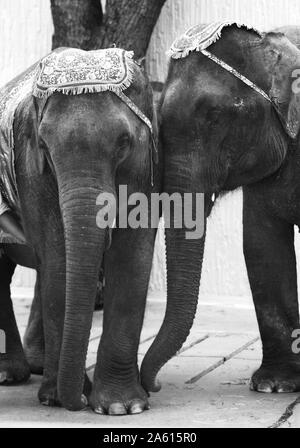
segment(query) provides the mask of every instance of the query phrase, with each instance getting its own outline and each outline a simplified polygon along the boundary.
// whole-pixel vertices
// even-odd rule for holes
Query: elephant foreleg
[[[244,188],[243,226],[244,230],[244,252],[248,275],[252,292],[263,346],[263,358],[261,367],[254,373],[251,383],[251,388],[260,392],[292,392],[300,390],[300,355],[293,352],[293,339],[292,334],[294,330],[299,328],[299,316],[297,290],[296,261],[294,247],[294,226],[274,216],[267,210],[267,206],[261,197],[252,193],[250,189]]]
[[[0,257],[0,328],[1,332],[0,373],[0,384],[8,384],[26,381],[30,376],[30,369],[25,357],[15,317],[11,298],[10,287],[11,281],[16,265],[2,250]]]
[[[102,414],[107,413],[111,415],[132,414],[141,412],[148,407],[147,395],[140,383],[137,359],[137,353],[144,314],[145,304],[151,267],[155,234],[154,230],[139,229],[135,230],[129,229],[116,229],[114,233],[111,249],[106,253],[104,263],[105,270],[104,313],[103,333],[98,351],[97,363],[94,375],[94,383],[90,403],[95,412]]]

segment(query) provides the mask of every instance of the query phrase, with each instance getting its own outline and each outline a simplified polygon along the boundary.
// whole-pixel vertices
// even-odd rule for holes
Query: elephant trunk
[[[164,321],[156,338],[146,354],[141,367],[141,377],[144,390],[156,392],[160,389],[160,385],[156,380],[157,373],[166,362],[178,352],[188,336],[195,317],[197,306],[204,248],[205,235],[198,239],[186,239],[187,228],[170,228],[165,230],[167,258],[167,306]],[[190,166],[184,166],[184,159],[179,165],[172,160],[166,162],[168,169],[165,175],[165,191],[170,194],[177,192],[181,195],[195,191],[190,174]],[[195,211],[193,205],[193,216]]]
[[[64,327],[58,375],[58,395],[62,406],[70,410],[80,410],[87,404],[86,399],[82,395],[85,372],[85,364],[94,306],[94,299],[96,292],[98,275],[105,245],[106,230],[96,227],[96,199],[100,191],[99,184],[93,179],[85,178],[83,179],[76,179],[76,183],[66,182],[60,189],[60,202],[65,233],[66,263],[66,301]]]

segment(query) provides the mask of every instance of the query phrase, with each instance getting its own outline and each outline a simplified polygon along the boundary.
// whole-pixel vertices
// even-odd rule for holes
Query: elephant
[[[15,172],[22,223],[28,243],[33,249],[36,257],[37,280],[35,300],[40,301],[44,339],[43,379],[38,394],[41,403],[50,406],[61,406],[72,411],[78,411],[90,405],[96,413],[114,415],[139,413],[149,407],[147,393],[141,385],[137,359],[137,352],[143,320],[154,247],[156,228],[100,227],[95,223],[100,207],[97,203],[100,194],[109,194],[118,199],[118,186],[126,185],[129,193],[140,192],[149,197],[152,192],[159,192],[161,188],[161,159],[154,144],[157,138],[156,115],[153,106],[152,89],[144,68],[134,57],[126,69],[131,78],[122,91],[113,89],[99,90],[94,80],[102,71],[94,72],[83,89],[76,86],[72,94],[63,89],[52,92],[46,99],[29,93],[16,108],[13,125]],[[8,293],[1,295],[1,327],[7,334],[7,354],[0,356],[0,373],[9,369],[11,379],[17,381],[28,378],[29,373]],[[105,289],[103,332],[97,354],[97,361],[92,385],[85,372],[85,363],[98,277],[102,263],[104,267]],[[64,61],[64,65],[83,54],[86,61],[89,52],[72,52]],[[109,49],[116,57],[120,49]]]
[[[205,201],[205,225],[216,198],[239,187],[243,187],[243,250],[263,348],[261,366],[251,377],[250,388],[261,393],[300,391],[300,355],[293,348],[294,335],[299,333],[299,317],[294,239],[294,225],[300,226],[300,142],[299,138],[300,118],[300,91],[295,70],[300,69],[299,28],[290,28],[264,33],[231,23],[218,30],[215,39],[207,38],[209,48],[201,46],[203,41],[191,41],[194,47],[186,48],[187,32],[181,46],[176,41],[172,47],[168,74],[160,102],[160,139],[164,157],[163,191],[167,193],[203,192]],[[149,391],[158,391],[160,386],[156,379],[159,368],[178,351],[189,334],[196,312],[204,251],[205,237],[193,240],[185,238],[185,228],[178,229],[171,226],[166,231],[167,269],[167,312],[158,336],[144,358],[141,370],[143,388]]]

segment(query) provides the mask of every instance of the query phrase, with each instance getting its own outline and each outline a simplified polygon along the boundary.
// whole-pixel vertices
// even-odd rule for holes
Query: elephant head
[[[256,182],[276,172],[284,162],[292,139],[297,140],[300,123],[300,96],[294,71],[300,67],[300,51],[281,33],[260,34],[234,25],[225,27],[220,40],[210,46],[209,51],[256,85],[265,95],[259,93],[232,73],[209,58],[200,51],[192,51],[185,57],[171,60],[167,79],[162,96],[160,108],[161,121],[160,138],[164,154],[164,191],[169,193],[201,192],[205,194],[205,219],[211,208],[211,198],[224,190],[232,190],[238,187]],[[188,334],[194,319],[198,297],[204,245],[204,238],[196,240],[185,240],[185,229],[166,229],[167,260],[167,306],[165,318],[159,333],[143,360],[142,379],[145,388],[153,392],[160,387],[154,383],[158,369],[180,349]]]
[[[66,409],[77,410],[83,408],[82,397],[85,363],[99,272],[104,253],[109,243],[109,228],[99,228],[96,224],[96,217],[99,210],[97,199],[100,193],[110,194],[117,198],[117,187],[122,184],[127,185],[129,194],[135,191],[148,192],[151,188],[151,154],[152,140],[150,130],[140,118],[119,96],[109,91],[104,92],[69,95],[57,92],[46,99],[30,97],[17,113],[16,126],[24,127],[24,123],[30,124],[30,128],[27,132],[27,161],[24,176],[32,176],[43,181],[43,173],[52,173],[52,177],[56,183],[64,231],[66,268],[66,296],[64,325],[58,376],[58,395],[61,403]],[[133,62],[132,84],[126,89],[126,99],[148,118],[154,127],[154,119],[151,87],[143,68],[138,64]]]

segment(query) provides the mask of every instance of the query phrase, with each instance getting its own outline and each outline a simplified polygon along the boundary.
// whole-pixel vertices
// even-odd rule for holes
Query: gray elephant
[[[43,317],[44,349],[44,367],[43,380],[39,393],[40,402],[47,405],[60,405],[70,410],[80,410],[89,403],[97,413],[121,414],[141,412],[148,407],[147,393],[141,385],[137,361],[137,352],[143,319],[156,230],[152,228],[99,228],[95,221],[101,208],[97,203],[100,193],[109,193],[116,199],[119,185],[127,185],[128,193],[141,192],[147,196],[160,190],[160,169],[155,148],[156,126],[151,87],[143,68],[134,60],[131,53],[120,49],[111,49],[88,52],[71,49],[61,49],[51,54],[8,85],[3,101],[10,102],[8,109],[10,114],[14,103],[13,119],[4,121],[2,116],[1,131],[14,138],[14,171],[22,221],[27,240],[35,252],[37,267],[36,297],[40,297]],[[0,326],[7,334],[7,354],[0,356],[0,372],[9,372],[11,380],[20,381],[28,376],[28,366],[25,360],[9,296],[9,281],[1,276],[1,309]],[[85,373],[85,363],[99,270],[103,259],[105,269],[105,299],[103,333],[99,347],[93,387]],[[3,128],[13,122],[13,132]],[[18,93],[24,96],[20,102],[17,97]],[[4,146],[9,139],[0,141]]]
[[[215,196],[243,185],[244,196],[243,211],[244,253],[263,346],[262,366],[252,375],[251,389],[262,392],[292,392],[300,390],[300,355],[293,348],[294,336],[299,333],[299,318],[294,240],[294,225],[300,226],[300,146],[299,139],[300,117],[300,91],[299,86],[300,52],[298,48],[300,32],[296,27],[285,30],[295,45],[281,32],[262,33],[236,24],[220,23],[207,26],[196,26],[175,41],[171,49],[171,63],[160,106],[161,120],[160,135],[164,153],[164,191],[168,193],[200,192],[205,194],[205,219],[209,215]],[[185,238],[185,229],[166,229],[168,296],[168,311],[159,335],[146,355],[142,367],[142,381],[146,390],[159,390],[155,378],[160,367],[180,349],[192,326],[197,304],[205,238],[190,240]]]

